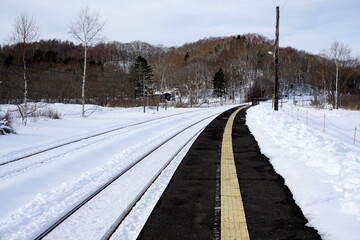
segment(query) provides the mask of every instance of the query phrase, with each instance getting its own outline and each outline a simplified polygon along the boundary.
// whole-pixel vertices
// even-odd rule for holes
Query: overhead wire
[[[287,0],[282,4],[281,8],[282,12],[284,10],[289,0]]]

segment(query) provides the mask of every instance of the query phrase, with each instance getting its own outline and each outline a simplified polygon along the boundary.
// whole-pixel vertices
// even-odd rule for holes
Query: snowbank
[[[277,112],[273,111],[270,103],[263,103],[248,110],[247,115],[247,124],[258,142],[262,152],[269,158],[276,171],[284,177],[286,185],[290,188],[298,205],[300,206],[310,225],[316,228],[324,239],[334,240],[343,239],[351,240],[360,239],[360,135],[358,131],[357,143],[353,144],[355,125],[359,130],[360,124],[360,111],[332,110],[318,110],[311,108],[294,107],[290,102],[284,105],[282,109]]]

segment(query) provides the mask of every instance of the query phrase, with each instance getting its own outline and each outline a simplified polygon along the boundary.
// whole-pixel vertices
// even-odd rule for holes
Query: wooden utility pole
[[[278,111],[279,92],[279,81],[278,77],[279,67],[279,6],[277,6],[276,9],[276,36],[275,43],[276,47],[275,52],[275,91],[274,96],[275,100],[274,105],[274,110],[277,111]]]

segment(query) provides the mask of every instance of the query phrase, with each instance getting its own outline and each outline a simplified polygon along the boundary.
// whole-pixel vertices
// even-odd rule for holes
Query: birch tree
[[[82,117],[85,117],[85,85],[86,81],[87,61],[87,52],[89,47],[93,44],[101,40],[102,37],[101,34],[102,29],[104,28],[105,22],[101,21],[98,11],[90,12],[89,8],[85,7],[82,11],[80,11],[76,18],[74,22],[71,23],[70,28],[69,34],[74,38],[80,42],[84,47],[84,61],[82,81]]]
[[[13,26],[14,28],[12,35],[10,36],[10,40],[16,44],[20,44],[22,52],[23,77],[24,83],[24,107],[21,109],[19,108],[21,114],[23,119],[23,123],[26,125],[27,124],[28,108],[27,102],[28,98],[28,87],[27,64],[26,60],[27,56],[27,47],[28,43],[36,40],[39,36],[39,28],[34,18],[29,16],[27,12],[22,12],[18,18],[16,18]]]
[[[332,44],[330,48],[323,51],[323,55],[327,58],[331,60],[335,63],[335,108],[338,109],[339,93],[339,71],[348,66],[354,61],[351,57],[351,50],[348,46],[341,44],[337,41]],[[345,82],[347,79],[342,80]]]

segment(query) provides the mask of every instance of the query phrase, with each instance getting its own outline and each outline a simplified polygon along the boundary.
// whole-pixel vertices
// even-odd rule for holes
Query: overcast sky
[[[5,45],[7,38],[13,30],[14,20],[25,10],[37,20],[41,33],[41,39],[56,39],[76,41],[69,36],[69,26],[81,9],[88,5],[91,10],[100,11],[100,15],[106,23],[103,33],[108,41],[130,42],[137,40],[144,41],[155,45],[160,44],[167,46],[178,46],[204,38],[251,33],[258,33],[270,39],[275,39],[276,6],[280,6],[280,47],[289,46],[312,53],[316,54],[325,48],[329,48],[334,41],[338,41],[349,46],[353,52],[353,56],[360,56],[360,0],[221,0],[82,0],[0,0],[0,43]]]

